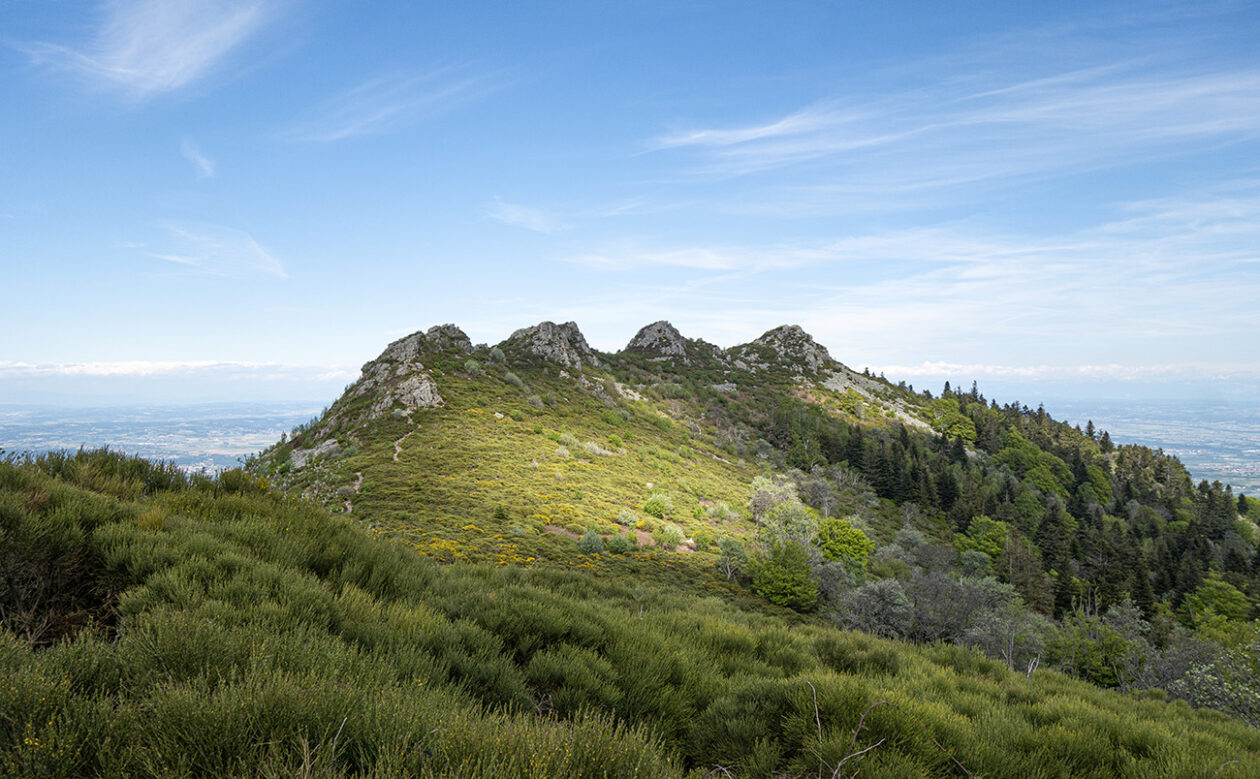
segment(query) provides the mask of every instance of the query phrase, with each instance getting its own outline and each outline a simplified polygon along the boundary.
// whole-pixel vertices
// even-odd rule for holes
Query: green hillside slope
[[[946,645],[917,648],[833,628],[822,621],[795,624],[641,579],[617,579],[579,568],[436,563],[344,516],[337,517],[236,470],[210,480],[101,451],[0,463],[0,568],[4,631],[0,636],[0,772],[8,776],[712,776],[1157,776],[1252,775],[1260,771],[1260,734],[1225,715],[1112,692],[1051,672],[1014,673],[972,651]]]

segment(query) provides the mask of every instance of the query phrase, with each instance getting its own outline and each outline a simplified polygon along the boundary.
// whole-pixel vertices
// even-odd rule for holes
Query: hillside
[[[791,626],[774,614],[751,613],[720,598],[699,598],[650,581],[608,577],[591,570],[473,564],[441,565],[376,536],[351,517],[331,515],[237,470],[211,480],[103,451],[0,462],[4,630],[0,635],[0,775],[19,777],[94,776],[768,777],[773,776],[1248,776],[1260,771],[1260,732],[1220,714],[1162,702],[1156,696],[1123,696],[1053,672],[1017,673],[968,649],[942,644],[920,648],[837,629],[819,621]]]
[[[1218,484],[1194,484],[1177,459],[1140,447],[1117,445],[1106,432],[1059,424],[1044,410],[986,401],[977,389],[933,395],[852,371],[797,327],[782,327],[728,351],[684,337],[666,322],[646,326],[617,354],[596,354],[573,323],[525,328],[495,347],[475,346],[451,324],[400,339],[364,367],[362,377],[320,417],[259,457],[251,469],[332,508],[347,510],[439,559],[572,561],[572,548],[549,536],[634,530],[639,545],[653,549],[664,525],[676,525],[688,540],[679,550],[711,551],[722,536],[750,542],[758,524],[748,509],[754,477],[790,481],[800,499],[822,515],[847,517],[882,549],[910,529],[938,548],[981,553],[1038,611],[1059,618],[1083,602],[1100,613],[1130,598],[1150,617],[1162,600],[1174,611],[1211,579],[1250,599],[1246,618],[1258,597],[1255,518]],[[905,559],[882,559],[875,573],[906,575]],[[653,495],[662,495],[670,510],[643,511]]]
[[[1256,617],[1259,502],[1191,479],[1175,458],[1057,422],[1046,410],[988,401],[975,389],[934,395],[847,368],[798,327],[777,327],[751,343],[724,350],[654,322],[615,354],[592,351],[574,323],[526,327],[496,346],[476,345],[450,324],[392,342],[327,410],[237,470],[210,479],[100,451],[10,459],[0,466],[0,622],[0,750],[6,775],[653,776],[1247,776],[1260,772],[1260,657]]]
[[[697,406],[693,392],[723,404],[757,404],[768,373],[790,380],[796,365],[781,360],[775,347],[757,343],[726,353],[701,341],[684,340],[664,322],[648,327],[619,355],[596,355],[573,325],[545,324],[519,331],[497,347],[475,347],[453,326],[438,327],[392,343],[325,413],[287,441],[263,453],[251,467],[287,488],[337,509],[353,511],[382,530],[408,537],[440,558],[510,559],[518,547],[560,560],[572,557],[572,544],[552,544],[546,534],[579,534],[593,526],[606,535],[625,529],[645,548],[657,545],[651,534],[667,524],[678,525],[690,540],[680,550],[708,549],[718,534],[746,538],[753,528],[744,511],[752,479],[764,470],[755,453],[743,450],[748,428]],[[859,392],[863,404],[926,429],[911,407],[890,386],[842,367],[804,335],[801,370],[835,369],[812,390],[837,410]],[[671,508],[654,516],[642,510],[653,494],[667,497]],[[634,519],[619,527],[616,520],[624,512],[635,512]],[[458,540],[458,549],[433,544],[437,540]]]

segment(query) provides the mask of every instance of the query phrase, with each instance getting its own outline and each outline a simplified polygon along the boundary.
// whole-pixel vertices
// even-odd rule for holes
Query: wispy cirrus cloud
[[[191,164],[198,179],[212,178],[215,174],[215,163],[205,155],[193,140],[185,138],[181,144],[181,154]]]
[[[423,74],[391,74],[373,78],[327,100],[312,111],[310,117],[282,130],[280,136],[291,140],[322,143],[336,142],[362,136],[383,134],[407,125],[429,119],[484,96],[500,86],[500,80],[494,76],[462,74],[453,68],[444,68]]]
[[[730,322],[719,329],[745,340],[782,321],[798,321],[839,355],[854,355],[859,364],[911,365],[928,355],[966,366],[989,364],[1038,371],[1066,365],[1093,366],[1116,375],[1110,366],[1183,365],[1172,356],[1229,370],[1260,366],[1260,312],[1252,303],[1260,297],[1260,182],[1235,182],[1178,198],[1125,203],[1113,209],[1117,217],[1076,232],[1050,237],[994,232],[963,224],[889,230],[824,241],[773,244],[618,248],[569,259],[622,273],[628,283],[672,289],[678,284],[657,282],[662,266],[690,271],[680,276],[706,282],[680,294],[693,319],[729,314]],[[659,293],[646,290],[636,296],[655,299]]]
[[[1212,72],[1161,74],[1129,63],[1074,70],[1045,77],[1000,83],[987,76],[954,77],[929,89],[825,99],[782,116],[741,126],[690,128],[657,136],[646,144],[649,151],[683,153],[690,177],[735,177],[793,168],[792,187],[816,202],[829,194],[857,199],[1007,182],[1031,177],[1058,176],[1129,163],[1159,155],[1192,153],[1203,143],[1248,141],[1260,137],[1260,69],[1237,69]]]
[[[94,34],[88,40],[78,44],[35,42],[21,45],[34,62],[76,74],[96,84],[118,89],[137,101],[178,89],[197,81],[275,17],[278,4],[254,0],[113,0],[102,4]]]
[[[551,234],[567,229],[567,225],[557,216],[544,210],[505,201],[496,197],[487,212],[487,216],[503,223],[539,233]]]
[[[239,229],[204,223],[174,223],[165,226],[166,239],[156,244],[163,247],[148,252],[149,257],[184,268],[189,272],[216,277],[239,278],[262,276],[287,279],[287,273],[282,263],[249,233]]]

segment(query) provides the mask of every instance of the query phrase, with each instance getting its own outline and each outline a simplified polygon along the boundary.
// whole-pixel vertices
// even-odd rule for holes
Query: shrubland
[[[943,644],[917,647],[835,628],[823,619],[693,595],[643,579],[620,579],[553,564],[530,568],[486,563],[442,565],[344,515],[338,517],[237,470],[209,479],[102,451],[14,460],[0,464],[6,628],[0,641],[0,770],[11,776],[117,775],[540,776],[860,775],[1129,776],[1249,775],[1260,769],[1260,732],[1220,714],[1146,696],[1124,696],[1054,672],[1017,673],[971,649]],[[38,592],[47,604],[42,632],[31,621],[42,609],[13,610],[19,597]],[[63,562],[56,570],[29,563],[36,548]]]

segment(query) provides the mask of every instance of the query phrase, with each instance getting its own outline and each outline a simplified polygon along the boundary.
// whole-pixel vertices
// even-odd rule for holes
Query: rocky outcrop
[[[631,340],[623,351],[642,355],[653,361],[670,362],[682,365],[696,365],[705,367],[724,366],[727,362],[726,355],[719,347],[699,339],[690,339],[683,337],[677,329],[669,322],[662,320],[643,327]]]
[[[727,352],[733,359],[737,367],[749,370],[765,369],[776,366],[786,368],[798,374],[818,374],[839,365],[830,357],[829,353],[798,325],[783,325],[767,332],[750,343],[733,347]]]
[[[339,444],[334,438],[323,442],[317,446],[309,449],[295,449],[291,452],[290,459],[293,468],[301,468],[314,459],[336,453],[340,448]]]
[[[578,370],[585,364],[595,368],[601,367],[599,361],[574,321],[558,325],[548,320],[535,326],[519,329],[498,346],[503,348],[520,350],[559,364],[571,369]]]
[[[400,405],[404,413],[424,408],[431,408],[443,405],[444,401],[437,390],[437,386],[427,372],[406,377],[391,385],[374,400],[367,414],[367,418],[378,418],[390,412],[396,405]]]
[[[473,351],[472,343],[464,332],[454,325],[446,324],[433,327],[423,333],[417,332],[389,344],[377,358],[363,366],[360,378],[332,408],[329,415],[336,420],[343,419],[348,402],[356,398],[370,397],[371,401],[365,412],[354,415],[353,420],[376,419],[395,411],[408,414],[418,409],[438,407],[444,404],[434,379],[421,360],[424,356],[445,352],[468,354]]]
[[[461,329],[451,323],[431,327],[427,332],[417,332],[393,342],[371,363],[366,364],[363,369],[366,374],[370,365],[384,361],[399,363],[411,363],[416,361],[421,354],[445,351],[457,351],[466,354],[471,353],[473,349],[470,339]]]
[[[801,366],[811,372],[817,372],[831,365],[833,361],[825,347],[819,344],[798,325],[784,325],[767,332],[753,342],[774,349],[780,356],[781,360],[788,361]]]
[[[667,321],[661,320],[641,328],[626,346],[625,351],[634,352],[657,358],[674,358],[687,363],[687,342],[677,329]]]

